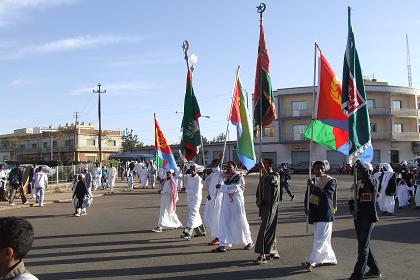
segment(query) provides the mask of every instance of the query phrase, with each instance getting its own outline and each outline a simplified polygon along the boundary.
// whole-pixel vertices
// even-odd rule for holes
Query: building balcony
[[[391,133],[381,132],[371,132],[371,139],[374,140],[390,140],[391,138]]]
[[[392,136],[392,140],[395,141],[420,141],[420,133],[416,132],[403,132],[399,133],[397,132],[393,132]]]
[[[298,133],[300,134],[282,134],[280,137],[280,143],[284,144],[298,142],[305,142],[310,140],[305,138],[303,133]]]
[[[280,118],[304,118],[308,117],[311,118],[312,116],[313,110],[311,109],[304,109],[300,110],[282,111],[280,111]]]
[[[376,116],[381,116],[381,115],[385,116],[389,116],[391,114],[391,110],[392,109],[388,108],[370,107],[369,109],[368,107],[369,115]]]
[[[397,109],[393,108],[392,107],[391,112],[393,116],[404,117],[408,117],[417,118],[419,114],[419,110],[417,109],[409,109],[405,108]]]

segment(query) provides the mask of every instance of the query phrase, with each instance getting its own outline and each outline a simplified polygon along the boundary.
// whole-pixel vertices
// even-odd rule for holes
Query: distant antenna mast
[[[407,56],[407,63],[408,79],[408,84],[411,89],[412,87],[412,82],[411,65],[410,58],[409,47],[408,36],[406,33],[406,40]]]

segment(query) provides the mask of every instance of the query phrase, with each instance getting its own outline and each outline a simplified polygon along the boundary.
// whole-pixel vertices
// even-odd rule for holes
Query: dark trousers
[[[354,221],[356,233],[358,241],[358,256],[357,261],[354,267],[354,270],[350,278],[350,279],[355,280],[362,280],[365,272],[366,265],[375,273],[379,273],[379,269],[375,258],[372,250],[370,247],[370,241],[371,235],[374,225],[375,224],[368,221],[360,221],[356,220]]]
[[[283,188],[284,188],[290,197],[291,198],[295,197],[294,196],[292,192],[290,191],[289,187],[289,183],[287,182],[282,182],[280,185],[280,201],[282,201],[283,195]]]
[[[16,192],[19,191],[21,200],[22,200],[22,205],[24,202],[25,204],[27,200],[24,193],[22,185],[18,186],[10,186],[10,192],[9,203],[14,203],[14,200]]]

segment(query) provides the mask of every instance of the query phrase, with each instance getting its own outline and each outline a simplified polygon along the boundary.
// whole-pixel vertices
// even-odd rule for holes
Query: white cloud
[[[123,82],[119,83],[102,84],[101,90],[107,90],[106,94],[122,96],[131,95],[135,95],[146,94],[150,93],[158,88],[157,86],[151,83],[131,82]],[[92,90],[97,90],[96,85],[91,87],[82,87],[69,91],[69,95],[77,96],[82,95],[89,93],[92,93]]]
[[[143,38],[136,36],[124,36],[102,35],[92,36],[88,35],[86,36],[79,36],[62,39],[45,43],[39,44],[35,44],[15,50],[14,50],[12,54],[6,55],[8,54],[0,55],[0,59],[14,59],[26,57],[33,55],[40,54],[59,52],[78,50],[83,49],[92,48],[105,45],[121,43],[128,42],[135,42],[142,41]]]
[[[80,1],[78,0],[0,0],[0,27],[4,27],[19,21],[23,18],[25,11],[32,9],[40,9],[52,7],[53,6],[70,5]]]

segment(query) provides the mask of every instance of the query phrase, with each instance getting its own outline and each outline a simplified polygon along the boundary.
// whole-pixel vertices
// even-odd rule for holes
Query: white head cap
[[[174,170],[172,169],[170,169],[165,172],[170,173],[174,174]]]
[[[361,162],[361,163],[365,169],[369,171],[373,171],[373,167],[372,164],[365,162]]]

